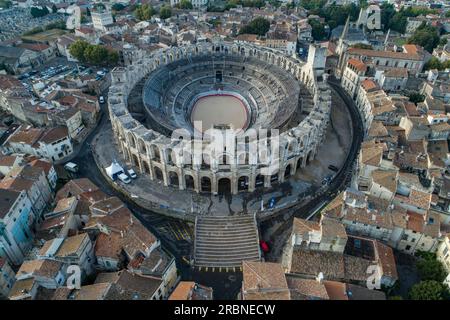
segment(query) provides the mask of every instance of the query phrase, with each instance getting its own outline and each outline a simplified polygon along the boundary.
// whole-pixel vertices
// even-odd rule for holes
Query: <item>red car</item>
[[[270,249],[267,243],[268,242],[266,242],[262,240],[260,240],[260,246],[263,252],[265,253],[269,252]]]

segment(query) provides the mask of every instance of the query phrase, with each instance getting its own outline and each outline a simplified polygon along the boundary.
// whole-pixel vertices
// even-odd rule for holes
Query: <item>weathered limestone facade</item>
[[[134,60],[129,66],[116,68],[111,72],[112,80],[108,98],[110,116],[115,137],[124,158],[138,168],[140,172],[149,175],[151,179],[162,180],[166,186],[174,186],[182,190],[191,189],[197,192],[210,192],[217,194],[221,184],[234,194],[243,191],[253,192],[256,187],[269,187],[276,182],[282,182],[314,158],[319,147],[325,138],[326,132],[330,117],[331,95],[326,80],[326,75],[322,75],[323,66],[308,62],[304,64],[297,60],[284,56],[275,50],[255,46],[224,42],[215,42],[163,49],[148,56],[143,56],[141,52],[136,52],[135,59],[129,53],[128,58]],[[205,163],[202,154],[208,151],[208,142],[195,139],[172,138],[154,130],[148,129],[141,123],[133,118],[128,110],[127,103],[128,96],[136,84],[144,79],[151,73],[180,59],[197,59],[202,56],[206,57],[218,53],[229,56],[249,57],[260,60],[262,65],[276,65],[302,84],[307,89],[312,101],[309,113],[298,125],[279,133],[279,148],[268,148],[268,155],[255,154],[248,151],[239,153],[224,154],[227,160],[223,163],[211,159],[210,163]],[[279,164],[276,171],[266,174],[267,168],[260,159],[265,156],[270,159],[274,159],[274,151],[279,155]],[[270,136],[258,138],[258,144],[266,144],[270,146],[272,141]],[[201,149],[200,156],[196,152],[189,153],[184,150],[194,150],[198,145]],[[250,157],[258,157],[256,163],[246,160]]]

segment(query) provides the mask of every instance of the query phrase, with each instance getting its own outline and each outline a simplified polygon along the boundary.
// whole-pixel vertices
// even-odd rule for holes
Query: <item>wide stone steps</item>
[[[232,217],[225,216],[207,217],[197,217],[195,228],[194,263],[196,266],[207,267],[239,267],[244,260],[256,261],[260,260],[260,256],[258,232],[256,222],[253,215],[244,215]]]

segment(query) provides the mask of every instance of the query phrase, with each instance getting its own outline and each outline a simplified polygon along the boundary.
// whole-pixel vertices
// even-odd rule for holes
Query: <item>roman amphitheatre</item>
[[[253,192],[258,189],[266,189],[290,179],[298,169],[303,168],[315,158],[318,149],[324,142],[330,119],[331,95],[324,75],[318,76],[314,64],[320,65],[322,51],[317,50],[316,59],[306,64],[268,48],[224,42],[216,42],[163,49],[150,56],[133,56],[133,63],[124,68],[116,68],[112,73],[112,84],[109,94],[109,108],[112,127],[119,151],[124,159],[153,181],[160,181],[165,187],[186,190],[201,194],[237,194],[243,192]],[[238,130],[244,133],[252,129],[256,131],[278,129],[279,146],[275,149],[270,146],[274,143],[270,135],[247,138],[248,146],[255,139],[269,147],[264,155],[253,153],[249,146],[237,150],[223,150],[223,156],[213,158],[208,155],[208,140],[201,140],[201,154],[186,152],[198,142],[194,139],[174,138],[173,132],[180,129],[194,136],[196,131],[203,132],[210,128]],[[276,170],[267,171],[270,161],[276,154],[279,159]]]
[[[95,162],[112,187],[119,191],[132,202],[149,211],[194,223],[189,242],[189,264],[201,268],[238,268],[243,260],[260,260],[262,256],[258,243],[260,221],[272,221],[273,215],[283,216],[293,208],[328,193],[328,185],[338,181],[357,153],[352,145],[354,125],[346,104],[332,89],[325,70],[326,48],[311,46],[306,62],[285,55],[274,49],[233,42],[215,41],[162,49],[149,53],[133,49],[124,53],[125,67],[117,67],[111,73],[111,84],[108,95],[109,124],[97,137],[93,146]],[[114,161],[137,171],[138,177],[128,184],[112,180],[105,176],[104,169]],[[218,153],[211,155],[212,132],[227,137],[228,132],[236,133]],[[329,171],[330,165],[339,168],[339,172]]]

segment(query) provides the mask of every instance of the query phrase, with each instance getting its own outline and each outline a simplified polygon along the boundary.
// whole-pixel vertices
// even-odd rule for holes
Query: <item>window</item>
[[[410,244],[409,246],[408,244],[405,248],[406,251],[409,251],[411,248]]]

